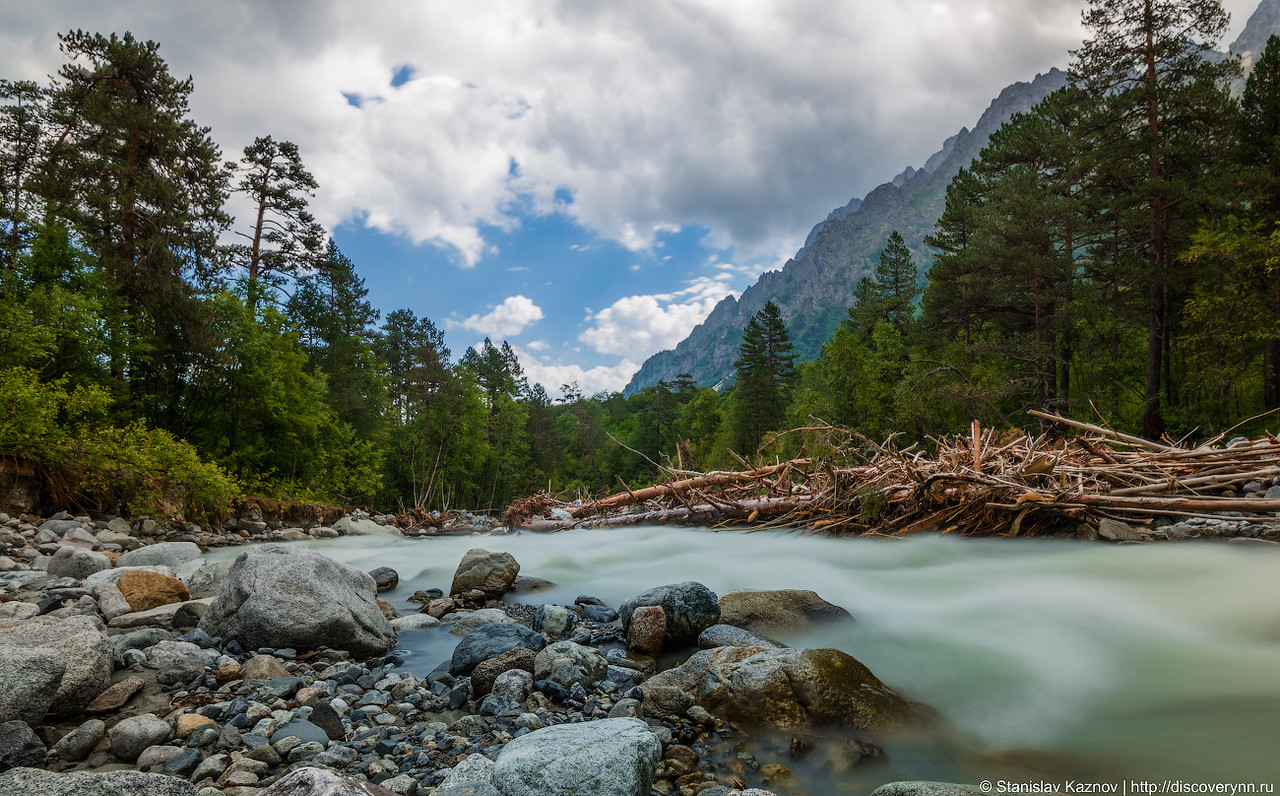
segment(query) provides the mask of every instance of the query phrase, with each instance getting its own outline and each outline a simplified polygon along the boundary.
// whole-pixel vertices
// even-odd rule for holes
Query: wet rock
[[[189,600],[191,596],[185,584],[180,579],[145,570],[135,570],[122,575],[117,582],[116,586],[134,612],[147,611],[165,605]]]
[[[927,781],[899,781],[884,784],[872,791],[871,796],[978,796],[983,793],[978,787],[970,785]]]
[[[65,663],[54,649],[45,648],[0,647],[0,723],[16,720],[35,725],[41,721],[52,704],[66,669]]]
[[[502,654],[484,661],[475,667],[470,676],[472,689],[478,698],[489,694],[496,678],[504,672],[517,669],[533,673],[537,655],[534,650],[524,647],[517,647]]]
[[[331,527],[341,535],[350,535],[354,536],[373,535],[384,531],[384,527],[366,517],[348,516],[339,519]]]
[[[543,728],[513,740],[502,749],[495,762],[492,784],[503,794],[539,794],[543,796],[615,796],[619,794],[647,794],[652,784],[655,770],[661,755],[661,744],[645,723],[636,719],[618,718],[579,724],[565,724]]]
[[[455,615],[453,625],[450,629],[450,634],[457,636],[465,636],[486,625],[497,623],[513,623],[517,621],[500,609],[486,608]],[[450,618],[446,616],[446,621]]]
[[[498,623],[486,625],[464,637],[454,651],[451,660],[449,670],[454,676],[468,675],[482,662],[496,657],[517,647],[523,647],[536,652],[541,651],[545,645],[545,641],[541,635],[517,623]]]
[[[764,649],[753,647],[725,647],[697,652],[682,666],[655,675],[641,686],[647,706],[674,691],[690,694],[696,703],[722,718],[747,724],[770,726],[785,729],[832,725],[875,731],[927,725],[933,714],[926,708],[903,698],[878,680],[864,665],[840,650]]]
[[[474,590],[479,590],[491,599],[498,599],[510,588],[520,570],[520,566],[509,553],[501,552],[495,553],[479,548],[473,548],[465,554],[455,572],[450,589],[450,595],[465,595]]]
[[[118,566],[163,566],[171,570],[174,575],[185,582],[195,574],[206,562],[198,546],[190,542],[166,542],[147,546],[122,554],[117,562]]]
[[[374,579],[378,593],[394,589],[399,584],[399,577],[397,572],[393,569],[389,567],[378,567],[369,572],[370,576]]]
[[[112,753],[123,760],[131,762],[136,760],[147,747],[166,743],[174,737],[169,724],[153,714],[144,714],[126,718],[114,725],[108,732],[111,744]]]
[[[725,646],[777,648],[785,648],[787,645],[738,627],[726,624],[716,624],[699,634],[698,643],[699,649],[709,649]]]
[[[0,775],[0,794],[27,794],[31,796],[197,796],[197,790],[191,783],[179,778],[157,774],[129,771],[56,773],[30,768],[17,768]]]
[[[250,649],[266,646],[311,650],[324,646],[364,657],[383,653],[395,644],[395,632],[377,606],[375,582],[368,574],[302,547],[268,543],[239,555],[199,627],[214,636],[231,639]]]
[[[47,761],[47,749],[26,722],[14,720],[0,723],[0,772],[19,767],[36,767],[45,765]]]
[[[720,610],[716,594],[700,583],[691,581],[652,588],[620,605],[619,612],[624,628],[629,628],[633,612],[640,606],[662,606],[666,619],[665,636],[668,642],[676,644],[693,643],[699,634],[708,627],[719,622]]]
[[[302,743],[317,742],[324,746],[330,739],[328,732],[308,720],[295,718],[274,732],[271,737],[271,742],[274,744],[284,738],[292,737],[299,739]]]
[[[632,612],[627,628],[627,648],[643,655],[657,655],[662,647],[666,631],[666,618],[664,609],[660,606],[639,606]]]
[[[604,655],[596,649],[583,646],[571,641],[562,641],[551,644],[539,652],[535,658],[534,675],[537,680],[549,680],[569,689],[575,682],[585,687],[592,687],[606,677],[608,664]]]
[[[514,594],[526,594],[544,591],[554,588],[556,584],[548,580],[542,578],[531,576],[517,576],[510,587],[509,591]]]
[[[71,762],[80,761],[87,757],[106,735],[106,727],[103,721],[96,719],[90,719],[66,735],[53,746],[51,751],[61,760]]]
[[[60,549],[55,553],[48,565],[48,573],[56,577],[66,577],[78,579],[83,579],[96,572],[110,569],[112,565],[110,560],[105,555],[71,545]]]
[[[313,708],[308,720],[314,725],[318,727],[332,740],[339,740],[344,737],[345,731],[340,717],[328,700],[321,700]]]
[[[564,607],[552,604],[539,605],[533,618],[533,628],[538,631],[553,638],[566,636],[570,634],[579,622],[579,614]]]
[[[81,710],[110,685],[113,669],[113,649],[98,618],[83,616],[76,616],[60,620],[44,617],[29,620],[16,627],[0,629],[0,647],[45,648],[53,650],[65,665],[65,671],[54,697],[50,710],[59,715],[73,715]]]
[[[283,777],[272,785],[259,791],[255,796],[397,796],[395,793],[370,782],[341,775],[331,771],[315,768],[300,768]]]
[[[719,598],[720,622],[760,634],[795,634],[808,630],[814,622],[853,619],[848,611],[824,600],[815,592],[807,590],[746,590],[726,593]]]
[[[1148,538],[1146,534],[1121,521],[1109,519],[1103,519],[1099,522],[1098,535],[1103,538],[1112,541],[1142,541]]]
[[[398,630],[413,630],[428,629],[438,627],[442,624],[441,620],[424,613],[419,613],[397,618],[390,621],[392,627]]]

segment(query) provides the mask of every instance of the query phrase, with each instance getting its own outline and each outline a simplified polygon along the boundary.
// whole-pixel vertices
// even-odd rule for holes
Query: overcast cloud
[[[945,136],[973,122],[1003,86],[1067,63],[1067,51],[1079,45],[1081,0],[558,0],[207,2],[0,0],[0,77],[43,79],[62,63],[54,33],[76,27],[156,39],[175,74],[196,77],[193,110],[230,156],[261,134],[297,142],[320,183],[316,213],[329,226],[349,220],[450,251],[458,267],[472,267],[494,252],[486,228],[513,229],[531,215],[560,212],[596,235],[641,252],[662,232],[705,227],[709,242],[759,271],[785,260],[826,212],[929,157]],[[637,359],[680,340],[731,287],[688,271],[648,295],[604,297],[580,341],[593,351]],[[458,324],[485,333],[530,326],[543,310],[522,295]],[[1257,0],[1228,0],[1237,33]],[[393,88],[397,69],[411,78]]]

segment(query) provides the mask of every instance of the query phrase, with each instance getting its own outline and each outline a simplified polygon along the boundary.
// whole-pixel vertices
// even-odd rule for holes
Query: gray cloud
[[[657,230],[699,225],[743,260],[785,257],[825,212],[927,157],[946,135],[973,121],[1001,87],[1067,61],[1067,50],[1078,45],[1080,0],[769,0],[748,4],[728,0],[636,0],[606,4],[589,0],[482,0],[468,3],[232,2],[0,2],[6,23],[0,34],[0,76],[42,78],[60,65],[54,33],[75,27],[124,32],[158,40],[175,73],[196,77],[193,109],[231,155],[262,133],[296,141],[323,186],[317,203],[326,222],[355,219],[374,227],[454,249],[463,265],[476,263],[489,249],[477,226],[518,224],[517,208],[564,212],[605,237],[643,248]],[[411,64],[415,78],[396,89],[389,85],[395,68]],[[1238,31],[1254,0],[1229,0]],[[350,107],[342,92],[382,99]],[[555,204],[559,187],[573,192],[572,206]]]

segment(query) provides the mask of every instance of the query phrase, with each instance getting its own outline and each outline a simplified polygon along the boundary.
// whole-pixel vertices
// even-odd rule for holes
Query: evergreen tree
[[[284,278],[314,268],[320,261],[325,232],[308,210],[308,202],[317,188],[315,178],[304,168],[297,145],[287,141],[276,141],[270,136],[258,138],[246,148],[239,164],[227,164],[228,171],[239,178],[233,189],[247,196],[255,208],[254,222],[250,232],[236,232],[250,243],[232,247],[233,257],[247,273],[246,291],[251,309],[256,305],[259,292],[265,287],[282,288]]]
[[[33,82],[0,80],[0,132],[0,285],[11,279],[19,256],[26,250],[28,242],[34,235],[34,220],[42,214],[37,194],[31,185],[43,155],[45,119],[47,112],[47,93]]]
[[[207,282],[221,272],[216,239],[230,222],[222,207],[227,195],[219,151],[207,131],[188,118],[192,80],[176,80],[159,54],[157,42],[140,42],[130,34],[109,37],[77,31],[59,37],[63,51],[73,62],[61,68],[51,99],[51,122],[62,131],[50,149],[41,188],[53,212],[71,219],[77,236],[91,252],[116,298],[122,316],[108,326],[113,375],[154,422],[172,425],[181,411],[183,375],[191,366],[191,352],[209,343],[188,279]]]
[[[765,433],[778,428],[784,419],[795,374],[794,359],[788,333],[777,306],[770,300],[749,322],[744,331],[735,367],[737,380],[734,390],[734,425],[737,444],[747,451],[755,452]]]
[[[1177,223],[1191,214],[1192,205],[1186,201],[1192,179],[1202,171],[1214,128],[1223,126],[1225,80],[1237,74],[1238,64],[1232,59],[1217,61],[1206,58],[1228,26],[1228,17],[1217,0],[1092,0],[1082,19],[1090,37],[1074,55],[1070,78],[1096,104],[1086,145],[1099,162],[1134,164],[1111,202],[1112,213],[1122,213],[1130,206],[1142,206],[1146,217],[1145,234],[1139,238],[1147,263],[1145,275],[1147,348],[1142,431],[1154,439],[1165,431],[1161,396],[1169,392],[1171,376],[1166,367],[1171,287],[1176,288],[1180,281],[1172,266],[1181,233]]]

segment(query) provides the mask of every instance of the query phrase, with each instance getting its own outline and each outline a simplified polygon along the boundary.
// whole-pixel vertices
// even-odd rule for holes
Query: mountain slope
[[[1280,32],[1280,0],[1263,0],[1247,21],[1245,28],[1229,48],[1230,53],[1240,56],[1246,72],[1250,70],[1263,50],[1269,37]]]
[[[861,277],[872,272],[889,235],[896,229],[905,237],[923,273],[930,265],[922,239],[931,232],[943,209],[946,188],[957,172],[972,162],[986,144],[990,135],[1015,113],[1025,111],[1067,82],[1065,72],[1055,69],[1028,83],[1015,83],[1000,93],[970,132],[966,127],[946,142],[918,171],[910,167],[895,179],[872,190],[867,196],[833,212],[809,234],[804,247],[778,271],[766,273],[737,300],[728,296],[673,350],[664,351],[649,357],[624,390],[628,394],[688,371],[700,385],[717,386],[731,379],[744,325],[771,299],[779,306],[800,360],[815,359],[852,304],[854,286]]]

